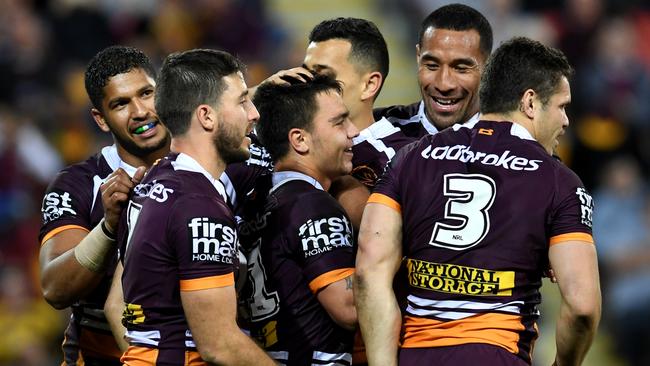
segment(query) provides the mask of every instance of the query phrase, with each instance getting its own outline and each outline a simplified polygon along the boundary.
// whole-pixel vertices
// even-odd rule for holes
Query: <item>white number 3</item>
[[[493,204],[496,193],[496,186],[494,180],[487,176],[479,174],[445,174],[444,179],[444,194],[448,199],[445,206],[444,219],[449,220],[457,220],[459,224],[448,224],[439,222],[435,223],[430,242],[431,245],[454,250],[465,250],[479,244],[490,230],[490,219],[488,211]]]

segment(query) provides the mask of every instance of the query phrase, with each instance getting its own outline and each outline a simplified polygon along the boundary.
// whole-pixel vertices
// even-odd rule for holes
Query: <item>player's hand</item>
[[[552,268],[549,268],[543,272],[543,276],[549,278],[552,283],[557,283],[557,279]]]
[[[129,177],[127,173],[122,168],[118,168],[116,171],[109,175],[105,181],[100,187],[102,203],[104,208],[104,218],[107,229],[113,233],[115,233],[122,210],[128,199],[131,191],[135,185],[139,183],[142,179],[146,170],[144,167],[139,167],[136,171],[133,178]]]
[[[279,71],[263,81],[261,84],[271,83],[278,84],[282,84],[300,82],[307,82],[313,78],[313,73],[309,70],[303,67],[296,67],[291,69]]]

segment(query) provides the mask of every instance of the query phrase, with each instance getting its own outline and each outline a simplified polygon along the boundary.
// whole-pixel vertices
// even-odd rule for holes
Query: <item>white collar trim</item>
[[[225,188],[222,182],[216,179],[193,158],[188,155],[183,153],[179,153],[175,161],[172,161],[172,165],[175,170],[182,170],[200,173],[204,175],[210,182],[214,186],[217,191],[223,198],[228,203],[228,198],[225,191]]]
[[[282,171],[278,172],[272,172],[272,181],[273,187],[270,192],[277,190],[280,186],[293,180],[302,180],[308,182],[316,188],[320,190],[324,190],[321,184],[315,179],[303,173],[295,171]]]
[[[367,140],[378,140],[397,132],[401,130],[394,126],[384,117],[383,118],[375,122],[366,128],[360,131],[359,135],[353,139],[353,144],[356,145]]]
[[[120,157],[118,153],[117,148],[115,144],[102,148],[101,153],[111,169],[115,172],[118,168],[122,168],[131,178],[135,174],[136,168],[123,161]]]

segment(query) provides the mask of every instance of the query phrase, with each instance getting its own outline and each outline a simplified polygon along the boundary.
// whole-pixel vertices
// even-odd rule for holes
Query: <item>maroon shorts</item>
[[[486,344],[473,343],[453,346],[429,348],[401,348],[399,354],[399,366],[406,366],[441,365],[457,366],[464,365],[482,365],[486,366],[490,365],[509,366],[530,366],[530,364],[521,358],[503,348],[497,346]]]

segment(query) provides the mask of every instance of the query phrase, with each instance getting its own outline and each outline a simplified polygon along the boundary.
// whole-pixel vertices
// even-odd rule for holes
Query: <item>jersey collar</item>
[[[320,183],[315,179],[303,173],[295,171],[282,171],[278,172],[272,172],[272,181],[273,187],[270,192],[277,190],[280,186],[293,180],[302,180],[309,183],[319,190],[324,190]]]
[[[224,201],[228,202],[228,198],[225,191],[225,188],[222,182],[215,178],[194,159],[190,156],[183,153],[179,153],[176,159],[172,161],[172,165],[175,170],[182,170],[199,173],[204,175],[210,182],[215,188],[219,194],[223,197]]]
[[[102,148],[101,153],[104,158],[111,169],[115,172],[118,168],[122,168],[131,178],[135,174],[136,168],[123,161],[120,157],[118,153],[117,148],[115,144]]]

